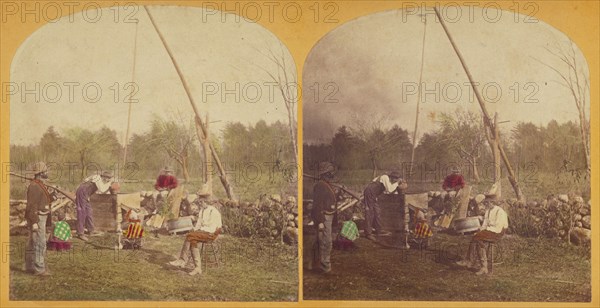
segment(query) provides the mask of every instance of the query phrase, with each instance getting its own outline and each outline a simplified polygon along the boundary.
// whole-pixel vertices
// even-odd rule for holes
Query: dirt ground
[[[358,248],[352,251],[332,250],[332,272],[328,274],[320,274],[315,271],[304,269],[303,294],[305,300],[374,300],[397,301],[501,301],[586,302],[591,300],[591,266],[589,248],[575,246],[555,240],[543,238],[537,239],[506,235],[496,249],[493,274],[486,276],[477,276],[474,271],[454,265],[467,252],[470,235],[455,235],[436,233],[432,239],[429,248],[425,250],[390,248],[403,245],[403,238],[397,234],[390,238],[385,239],[386,244],[382,245],[363,238],[357,239],[355,243]]]

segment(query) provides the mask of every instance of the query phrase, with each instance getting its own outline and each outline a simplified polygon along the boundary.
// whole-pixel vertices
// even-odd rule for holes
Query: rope
[[[413,134],[412,143],[411,163],[409,169],[409,177],[412,173],[412,171],[414,160],[416,145],[416,139],[418,126],[419,114],[419,109],[421,98],[422,76],[423,78],[424,55],[425,50],[426,28],[426,14],[425,16],[424,25],[424,29],[422,43],[421,63],[420,68],[420,74],[418,88],[418,95],[417,100],[416,115],[415,126]]]
[[[132,107],[133,103],[129,102],[128,110],[127,125],[124,143],[123,165],[125,165],[127,161],[127,148],[128,148],[130,128],[131,120]],[[137,51],[138,24],[140,22],[136,22],[135,25],[134,47],[133,52],[133,57],[132,78],[132,83],[134,82],[135,78],[136,57]]]

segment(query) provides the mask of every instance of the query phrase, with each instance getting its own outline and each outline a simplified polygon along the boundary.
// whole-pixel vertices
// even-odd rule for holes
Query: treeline
[[[125,178],[129,175],[135,174],[136,179],[153,180],[162,168],[169,166],[174,168],[178,177],[185,180],[202,177],[204,156],[197,138],[193,120],[186,121],[171,119],[165,119],[155,116],[148,131],[132,135],[127,146],[127,163],[124,164],[125,147],[119,140],[116,131],[105,126],[95,130],[88,128],[75,127],[59,131],[51,125],[43,134],[37,144],[25,145],[10,145],[11,170],[26,173],[24,169],[32,162],[43,160],[56,168],[60,168],[63,175],[68,169],[76,182],[99,170],[118,170],[121,177]],[[220,134],[212,133],[210,138],[226,170],[236,173],[236,168],[247,163],[272,164],[278,161],[282,164],[293,163],[293,154],[286,125],[280,122],[269,124],[262,120],[254,124],[243,124],[238,122],[228,123]]]
[[[458,110],[453,113],[443,113],[436,116],[436,129],[421,136],[415,150],[414,166],[430,170],[438,168],[448,169],[452,166],[460,166],[465,174],[473,181],[490,180],[482,175],[493,169],[493,159],[480,116],[471,112]],[[411,160],[412,143],[408,131],[396,125],[388,129],[376,128],[365,134],[364,130],[343,126],[339,128],[329,144],[304,144],[304,170],[313,170],[319,161],[328,160],[333,162],[342,170],[370,169],[374,173],[391,168],[401,168],[406,173]],[[507,155],[513,167],[533,173],[544,172],[550,173],[569,172],[585,176],[586,162],[578,124],[571,121],[562,124],[554,120],[545,125],[536,125],[530,122],[517,123],[511,131],[501,131],[501,135]]]

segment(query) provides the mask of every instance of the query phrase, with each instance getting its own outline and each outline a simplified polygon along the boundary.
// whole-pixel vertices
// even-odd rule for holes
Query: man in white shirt
[[[102,235],[102,232],[94,232],[94,226],[92,208],[90,202],[90,196],[95,193],[103,194],[110,192],[113,181],[113,174],[109,171],[103,171],[100,175],[96,174],[88,177],[80,184],[76,192],[77,229],[77,234],[80,239],[87,242],[88,240],[84,233],[84,229],[87,228],[88,232],[93,236]]]
[[[486,207],[483,224],[478,232],[473,237],[470,243],[468,252],[465,259],[456,263],[461,266],[475,267],[474,249],[477,248],[481,263],[481,269],[475,274],[480,275],[488,273],[488,268],[487,257],[484,242],[497,242],[503,235],[508,227],[508,218],[506,212],[499,206],[495,195],[487,195],[483,202]]]
[[[193,275],[202,274],[200,250],[197,243],[205,243],[214,241],[217,238],[221,231],[222,221],[221,215],[218,209],[208,203],[208,198],[210,195],[204,192],[197,192],[198,198],[195,202],[199,203],[200,210],[198,214],[198,218],[193,231],[187,234],[181,250],[179,259],[175,261],[169,262],[169,264],[175,266],[183,268],[187,265],[189,258],[188,250],[190,251],[195,267],[193,271],[188,274]]]
[[[378,197],[383,194],[390,194],[406,188],[406,184],[402,179],[399,172],[393,171],[388,174],[381,175],[368,184],[364,191],[365,219],[365,237],[373,241],[376,241],[376,237],[372,235],[372,227],[374,228],[378,236],[389,236],[391,233],[382,229],[380,210],[377,200]]]

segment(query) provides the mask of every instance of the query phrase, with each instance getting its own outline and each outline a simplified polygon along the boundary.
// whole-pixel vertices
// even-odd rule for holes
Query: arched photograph
[[[585,302],[591,301],[590,80],[588,65],[580,49],[570,38],[551,25],[528,15],[476,6],[439,6],[382,11],[343,23],[322,37],[309,53],[303,67],[303,195],[304,199],[303,298],[314,300]]]
[[[238,15],[206,8],[131,5],[78,12],[38,28],[18,48],[10,69],[10,245],[10,300],[15,301],[109,301],[298,301],[297,144],[297,88],[288,86],[297,82],[295,62],[286,46],[269,30]]]

